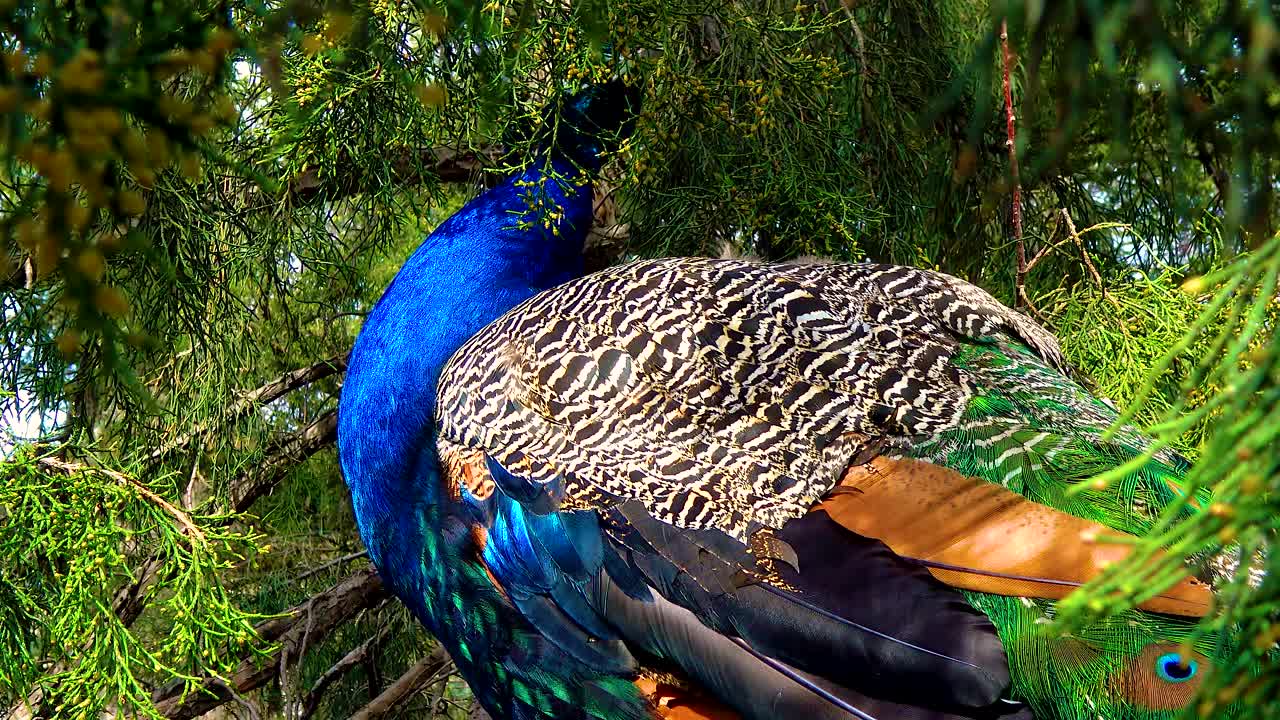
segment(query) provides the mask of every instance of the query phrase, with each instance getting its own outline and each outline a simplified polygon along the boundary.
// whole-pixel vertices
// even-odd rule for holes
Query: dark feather
[[[881,697],[937,706],[983,707],[997,703],[1010,680],[1000,641],[987,617],[968,606],[959,594],[929,576],[928,572],[902,561],[880,542],[855,535],[833,521],[825,512],[815,512],[787,524],[777,535],[795,549],[801,570],[779,566],[779,576],[794,592],[762,587],[745,588],[739,594],[748,612],[734,625],[755,647],[797,667]]]
[[[997,632],[985,616],[968,606],[957,592],[932,578],[926,570],[898,558],[881,542],[858,537],[820,511],[790,522],[776,537],[794,550],[800,569],[778,564],[779,581],[794,590],[782,590],[760,582],[761,570],[742,545],[725,536],[715,538],[712,531],[683,531],[658,522],[633,505],[616,509],[619,517],[606,525],[627,559],[663,596],[691,611],[702,623],[722,633],[745,639],[754,651],[879,698],[938,708],[983,708],[997,703],[1010,680]],[[725,581],[734,571],[756,577],[750,585],[736,586]]]

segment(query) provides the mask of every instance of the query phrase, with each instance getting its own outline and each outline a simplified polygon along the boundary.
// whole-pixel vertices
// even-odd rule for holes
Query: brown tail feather
[[[997,485],[922,461],[881,457],[849,469],[835,492],[815,509],[825,509],[839,524],[861,535],[880,539],[899,555],[922,562],[939,580],[955,587],[995,594],[1060,599],[1129,553],[1129,544],[1105,542],[1105,537],[1128,538],[1132,537],[1031,501]],[[1208,613],[1212,596],[1208,586],[1190,576],[1140,605],[1144,610],[1198,618]]]

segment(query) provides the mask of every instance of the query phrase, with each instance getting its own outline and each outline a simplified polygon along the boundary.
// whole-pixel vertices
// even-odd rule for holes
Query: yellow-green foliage
[[[1177,575],[1184,558],[1194,558],[1219,578],[1215,612],[1202,622],[1201,630],[1239,633],[1241,649],[1210,679],[1197,708],[1201,717],[1216,717],[1220,707],[1239,700],[1245,717],[1267,718],[1280,711],[1280,587],[1275,583],[1280,563],[1272,549],[1280,523],[1280,458],[1275,451],[1280,439],[1280,352],[1276,334],[1280,316],[1277,282],[1280,278],[1280,238],[1279,234],[1256,250],[1209,274],[1188,279],[1176,290],[1166,278],[1137,284],[1137,292],[1154,294],[1157,300],[1144,305],[1153,333],[1167,342],[1144,351],[1119,329],[1125,304],[1101,300],[1092,305],[1094,328],[1072,327],[1085,350],[1078,356],[1096,361],[1095,371],[1111,370],[1124,378],[1114,383],[1130,408],[1125,420],[1144,414],[1159,421],[1151,427],[1160,448],[1188,442],[1199,454],[1185,480],[1188,497],[1198,488],[1212,488],[1214,501],[1185,520],[1176,520],[1180,505],[1171,506],[1135,552],[1078,595],[1059,603],[1060,620],[1067,629],[1085,626],[1093,617],[1123,612],[1134,587],[1159,586]],[[1155,360],[1138,373],[1128,371],[1126,359]],[[1123,466],[1091,482],[1115,482],[1129,469]],[[1122,356],[1117,361],[1102,353],[1110,351]],[[1175,293],[1192,298],[1190,306]],[[1099,306],[1109,304],[1116,315]]]
[[[262,617],[241,611],[225,586],[225,572],[257,551],[255,534],[229,528],[232,518],[184,512],[163,498],[172,492],[172,484],[142,482],[116,470],[69,463],[27,447],[0,464],[0,568],[0,648],[0,697],[10,704],[27,697],[36,707],[43,703],[58,718],[96,718],[108,711],[129,715],[152,714],[151,685],[159,679],[193,680],[206,673],[226,673],[242,655],[262,649],[252,623]],[[135,585],[151,604],[151,622],[156,631],[148,637],[139,636],[118,613],[111,589]],[[136,559],[147,557],[155,576],[145,581]]]

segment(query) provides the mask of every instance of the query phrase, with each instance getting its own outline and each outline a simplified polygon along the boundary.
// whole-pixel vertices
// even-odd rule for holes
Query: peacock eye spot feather
[[[1177,652],[1162,654],[1156,661],[1156,673],[1159,678],[1169,683],[1181,683],[1186,682],[1195,677],[1199,670],[1199,663],[1193,659],[1186,660]]]

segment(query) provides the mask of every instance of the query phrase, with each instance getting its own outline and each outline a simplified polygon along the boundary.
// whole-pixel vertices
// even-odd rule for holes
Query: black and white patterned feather
[[[946,274],[889,265],[824,263],[767,264],[748,261],[686,258],[636,262],[582,278],[529,299],[477,334],[453,356],[440,379],[439,425],[446,454],[478,449],[547,496],[544,508],[604,508],[635,499],[658,521],[687,530],[718,529],[745,543],[760,529],[775,528],[806,513],[833,486],[852,458],[868,448],[930,436],[959,422],[975,390],[964,369],[949,361],[962,344],[1015,341],[1028,347],[1046,363],[1065,372],[1065,362],[1054,336],[975,286]]]

